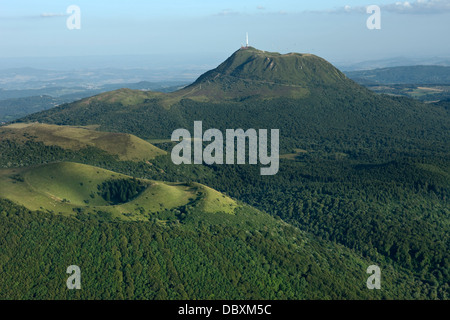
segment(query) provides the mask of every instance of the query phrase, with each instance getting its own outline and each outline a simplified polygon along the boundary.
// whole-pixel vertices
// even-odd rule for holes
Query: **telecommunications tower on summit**
[[[246,34],[246,42],[245,46],[241,46],[241,49],[247,49],[249,46],[248,35],[248,31]]]

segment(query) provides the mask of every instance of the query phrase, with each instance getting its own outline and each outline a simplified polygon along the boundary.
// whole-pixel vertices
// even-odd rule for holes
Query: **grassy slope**
[[[206,212],[210,213],[221,212],[232,214],[235,210],[237,206],[236,202],[231,199],[232,198],[227,197],[223,194],[211,188],[204,186],[203,189],[205,193],[205,199],[202,203],[202,209]],[[199,184],[196,185],[200,186]]]
[[[120,133],[102,132],[96,131],[86,128],[70,126],[63,126],[35,123],[23,124],[25,123],[17,123],[4,127],[0,128],[0,140],[10,139],[24,141],[29,140],[40,141],[47,145],[56,145],[66,149],[78,150],[85,147],[90,146],[95,147],[113,155],[117,155],[120,160],[140,161],[152,159],[166,152],[145,141],[133,135]]]
[[[133,105],[141,103],[148,99],[152,99],[165,96],[166,94],[158,92],[135,90],[124,88],[108,92],[102,93],[98,95],[81,100],[82,104],[88,105],[92,102],[99,100],[110,103],[114,103],[119,102],[125,105]]]
[[[76,163],[63,162],[22,169],[12,169],[0,170],[0,197],[9,199],[32,210],[45,210],[66,215],[74,214],[74,209],[82,209],[88,212],[100,211],[107,212],[124,219],[142,220],[148,217],[142,213],[153,213],[172,209],[195,202],[206,212],[220,212],[233,213],[237,205],[234,201],[212,189],[199,184],[190,185],[159,182],[147,180],[141,180],[149,185],[138,197],[126,203],[118,205],[109,205],[98,193],[97,186],[103,182],[112,179],[131,179],[131,177],[95,167]],[[199,196],[204,193],[204,197]]]

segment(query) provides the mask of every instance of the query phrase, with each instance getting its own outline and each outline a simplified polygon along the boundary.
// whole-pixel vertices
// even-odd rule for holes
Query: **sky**
[[[245,36],[248,31],[250,45],[262,50],[286,53],[290,52],[313,53],[333,62],[340,63],[400,57],[450,57],[450,42],[447,37],[450,32],[450,0],[422,0],[414,1],[376,0],[363,1],[345,0],[322,0],[314,1],[292,0],[236,0],[224,1],[202,0],[195,1],[183,0],[57,0],[0,0],[0,60],[12,62],[23,61],[37,65],[44,60],[48,63],[70,57],[77,63],[97,57],[97,63],[131,66],[145,61],[163,65],[180,64],[218,64],[245,43]],[[368,5],[377,5],[380,9],[381,29],[368,29],[366,22],[371,15],[365,11]],[[70,14],[66,11],[71,4],[80,8],[80,29],[68,29],[67,24]],[[64,61],[70,67],[70,58]],[[99,57],[116,57],[112,60]]]

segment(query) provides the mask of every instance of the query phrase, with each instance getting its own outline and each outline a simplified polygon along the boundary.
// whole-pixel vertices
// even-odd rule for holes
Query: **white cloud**
[[[418,0],[414,1],[399,1],[384,5],[379,5],[382,11],[389,12],[397,13],[426,14],[434,14],[441,13],[450,12],[450,0]],[[359,13],[366,13],[366,6],[357,6],[353,7],[346,5],[345,7],[339,8],[323,11],[321,12],[330,13],[348,13],[352,12]]]
[[[68,16],[68,14],[62,13],[43,13],[39,16],[43,18],[59,17],[63,17]]]
[[[217,15],[223,16],[238,15],[240,14],[240,12],[230,9],[223,9],[222,11],[216,14]]]
[[[389,5],[381,6],[382,9],[392,12],[403,13],[418,13],[416,14],[425,13],[435,13],[450,12],[450,0],[418,0],[414,2],[404,1],[400,1]]]

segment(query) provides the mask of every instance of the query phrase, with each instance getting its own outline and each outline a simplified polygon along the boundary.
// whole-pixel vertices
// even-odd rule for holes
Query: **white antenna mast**
[[[248,40],[248,31],[246,34],[246,47],[250,46],[249,45]]]

